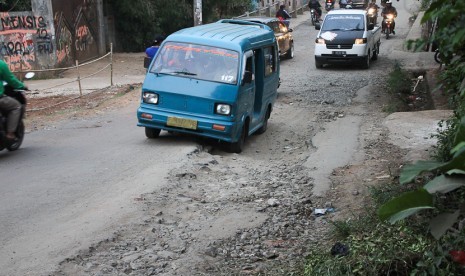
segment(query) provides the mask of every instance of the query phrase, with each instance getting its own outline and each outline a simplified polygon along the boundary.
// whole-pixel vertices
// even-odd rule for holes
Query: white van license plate
[[[346,51],[333,51],[333,55],[346,55]]]
[[[193,129],[193,130],[197,129],[197,122],[198,121],[189,119],[174,117],[168,117],[167,122],[167,126],[180,127],[180,128]]]

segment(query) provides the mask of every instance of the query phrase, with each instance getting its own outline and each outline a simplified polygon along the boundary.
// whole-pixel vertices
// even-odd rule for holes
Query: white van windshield
[[[325,17],[324,23],[321,29],[323,31],[337,31],[358,30],[364,30],[365,26],[364,25],[364,15],[340,14],[332,14]]]
[[[167,74],[218,82],[233,84],[237,84],[239,57],[238,53],[234,51],[225,49],[202,45],[173,42],[168,42],[164,44],[150,70],[151,73]]]

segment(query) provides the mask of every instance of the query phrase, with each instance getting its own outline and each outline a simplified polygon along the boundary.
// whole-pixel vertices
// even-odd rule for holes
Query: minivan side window
[[[264,48],[265,68],[265,77],[270,75],[276,71],[276,63],[277,61],[276,56],[276,52],[274,48],[275,47],[268,47]]]

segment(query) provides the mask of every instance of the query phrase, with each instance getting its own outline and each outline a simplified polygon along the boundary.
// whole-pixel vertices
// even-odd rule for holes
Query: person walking
[[[144,62],[144,67],[147,68],[150,64],[153,58],[156,54],[160,46],[164,39],[164,37],[160,35],[155,38],[151,46],[147,47],[145,52],[146,56]]]

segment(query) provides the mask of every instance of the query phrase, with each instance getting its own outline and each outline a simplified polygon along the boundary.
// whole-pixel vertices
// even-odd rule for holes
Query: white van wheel
[[[370,65],[370,63],[371,57],[370,52],[369,50],[368,54],[365,59],[363,64],[363,68],[365,69],[369,69]]]

